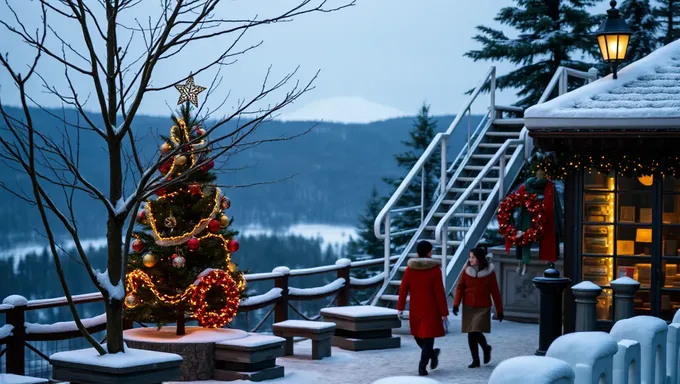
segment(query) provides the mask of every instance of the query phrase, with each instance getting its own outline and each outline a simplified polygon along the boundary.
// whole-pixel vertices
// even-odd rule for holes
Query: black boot
[[[479,347],[477,338],[475,332],[469,332],[468,335],[468,343],[472,358],[472,363],[467,368],[475,368],[480,367],[479,351]]]
[[[483,356],[483,358],[484,364],[488,364],[490,362],[491,358],[491,354],[492,348],[490,345],[482,346],[484,358]]]
[[[430,366],[432,370],[436,369],[437,368],[439,363],[439,359],[438,358],[440,353],[440,349],[439,348],[435,348],[437,349],[434,349],[433,354],[431,360]]]
[[[418,370],[419,376],[427,376],[428,374],[427,370],[426,369],[426,364],[421,364],[423,363],[419,364],[419,368]]]

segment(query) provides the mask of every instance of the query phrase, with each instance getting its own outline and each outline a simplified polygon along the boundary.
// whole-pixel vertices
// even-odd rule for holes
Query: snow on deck
[[[325,384],[370,384],[382,378],[398,376],[416,376],[420,351],[412,337],[405,335],[396,335],[402,337],[402,346],[398,349],[354,352],[332,347],[332,356],[321,360],[311,360],[311,342],[307,340],[296,343],[294,356],[277,358],[277,364],[285,367],[286,377],[265,382],[281,384],[315,384],[323,382]],[[476,369],[466,368],[471,361],[467,341],[467,335],[460,332],[460,317],[451,316],[450,332],[446,337],[436,339],[435,347],[441,349],[440,366],[435,370],[429,370],[430,374],[428,378],[449,384],[478,384],[487,383],[492,371],[502,360],[521,355],[534,355],[538,345],[538,325],[508,322],[492,321],[492,333],[486,335],[489,342],[493,347],[492,363]],[[221,381],[205,381],[192,383],[211,384],[221,384]],[[246,381],[232,381],[228,383],[246,383]]]
[[[633,118],[658,119],[680,118],[680,40],[658,49],[647,56],[619,70],[618,79],[614,80],[610,75],[542,104],[536,105],[528,109],[525,114],[527,128],[540,128],[541,119],[555,118],[560,119],[629,119]]]

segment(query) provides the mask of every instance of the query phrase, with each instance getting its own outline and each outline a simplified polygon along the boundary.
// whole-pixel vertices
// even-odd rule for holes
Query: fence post
[[[351,287],[350,280],[350,272],[351,260],[344,258],[336,260],[335,264],[339,266],[341,265],[344,267],[338,270],[337,271],[337,278],[342,278],[345,280],[345,284],[341,289],[338,294],[337,301],[338,306],[350,306],[350,291]]]
[[[551,267],[544,271],[544,277],[535,277],[532,281],[534,285],[540,292],[539,339],[539,347],[535,354],[544,357],[552,342],[562,334],[562,299],[563,291],[571,281],[569,278],[560,277],[560,272]]]
[[[6,312],[6,324],[13,326],[12,335],[9,339],[6,345],[6,372],[9,373],[23,376],[25,373],[24,350],[25,340],[25,313],[28,301],[23,297],[18,295],[11,295],[3,300],[3,304],[10,305],[14,307]]]
[[[277,267],[272,271],[283,275],[275,278],[275,288],[281,288],[281,297],[279,301],[275,304],[274,317],[274,322],[276,323],[288,320],[288,293],[290,270],[286,267]]]
[[[576,308],[576,320],[575,331],[580,332],[595,331],[597,319],[596,312],[597,299],[603,289],[589,281],[584,281],[575,285],[571,289],[575,298]]]
[[[615,310],[614,317],[614,322],[633,317],[634,313],[634,300],[637,292],[640,286],[640,283],[629,277],[625,276],[612,281],[610,282],[614,295],[614,306]]]

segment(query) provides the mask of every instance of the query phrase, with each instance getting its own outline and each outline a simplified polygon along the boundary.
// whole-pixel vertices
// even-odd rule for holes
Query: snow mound
[[[155,343],[213,343],[221,341],[244,338],[249,335],[244,331],[234,329],[191,327],[186,327],[186,335],[176,336],[176,327],[170,326],[165,326],[158,330],[155,328],[137,328],[124,331],[124,339],[127,341],[150,342]]]
[[[334,97],[312,102],[298,110],[278,118],[281,121],[319,121],[352,124],[364,124],[396,118],[409,116],[409,114],[398,109],[369,101],[360,97]]]
[[[87,364],[93,366],[113,368],[126,368],[141,365],[147,365],[173,361],[181,361],[182,357],[178,355],[169,353],[126,348],[124,353],[100,355],[94,348],[83,349],[56,353],[50,356],[50,361],[57,361],[67,363]]]
[[[78,330],[75,321],[66,321],[64,322],[59,322],[52,324],[25,323],[25,332],[28,334],[47,334],[67,332],[73,332]],[[105,324],[107,319],[106,314],[101,314],[91,318],[84,318],[80,320],[85,328],[91,328],[100,325]]]
[[[583,281],[579,283],[573,286],[572,285],[572,290],[576,290],[593,291],[597,291],[602,289],[597,285],[589,281]]]
[[[647,316],[636,316],[632,318],[621,320],[615,323],[610,332],[610,335],[617,340],[629,339],[637,341],[644,345],[643,341],[651,342],[657,333],[662,332],[667,332],[667,325],[665,321],[657,317]]]
[[[611,336],[604,332],[576,332],[561,336],[552,343],[547,351],[546,356],[560,359],[574,366],[579,363],[596,361],[601,358],[615,355],[618,351],[618,346],[616,340]]]
[[[2,304],[6,305],[17,306],[25,306],[29,303],[25,297],[18,295],[10,295],[3,300]]]
[[[246,307],[250,306],[254,306],[274,300],[280,298],[282,295],[282,288],[272,288],[267,292],[263,294],[249,297],[245,299],[240,302],[240,306]]]
[[[122,300],[125,295],[125,288],[123,282],[119,280],[118,284],[114,286],[110,281],[108,269],[102,273],[97,270],[94,270],[98,282],[101,287],[107,292],[110,299]]]
[[[629,285],[633,285],[638,286],[641,284],[640,283],[633,279],[627,276],[623,276],[612,281],[611,282],[610,284]]]
[[[335,328],[335,323],[329,322],[316,321],[296,320],[288,320],[274,324],[279,327],[292,328],[308,329],[319,330],[325,330]]]
[[[531,356],[519,356],[502,361],[493,371],[488,382],[490,384],[521,383],[542,384],[548,384],[553,383],[561,379],[567,382],[573,382],[575,375],[573,369],[564,361],[549,357]]]
[[[0,340],[9,337],[7,336],[12,336],[13,326],[9,324],[6,324],[0,327]],[[1,380],[0,383],[3,383]]]
[[[340,317],[358,318],[363,317],[393,316],[397,316],[397,310],[382,307],[372,306],[349,306],[347,307],[337,307],[325,308],[321,310],[321,315],[334,315]]]
[[[338,278],[332,282],[320,287],[306,288],[301,288],[289,287],[289,295],[294,296],[315,296],[320,295],[329,294],[341,288],[345,285],[345,278]]]

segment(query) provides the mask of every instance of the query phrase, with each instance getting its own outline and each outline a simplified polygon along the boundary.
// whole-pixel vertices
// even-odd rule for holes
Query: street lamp
[[[630,37],[632,32],[626,22],[621,18],[619,10],[616,9],[617,1],[610,1],[611,9],[607,10],[607,17],[595,33],[597,37],[599,48],[602,55],[603,61],[609,63],[612,69],[614,79],[617,79],[617,65],[626,58]]]

